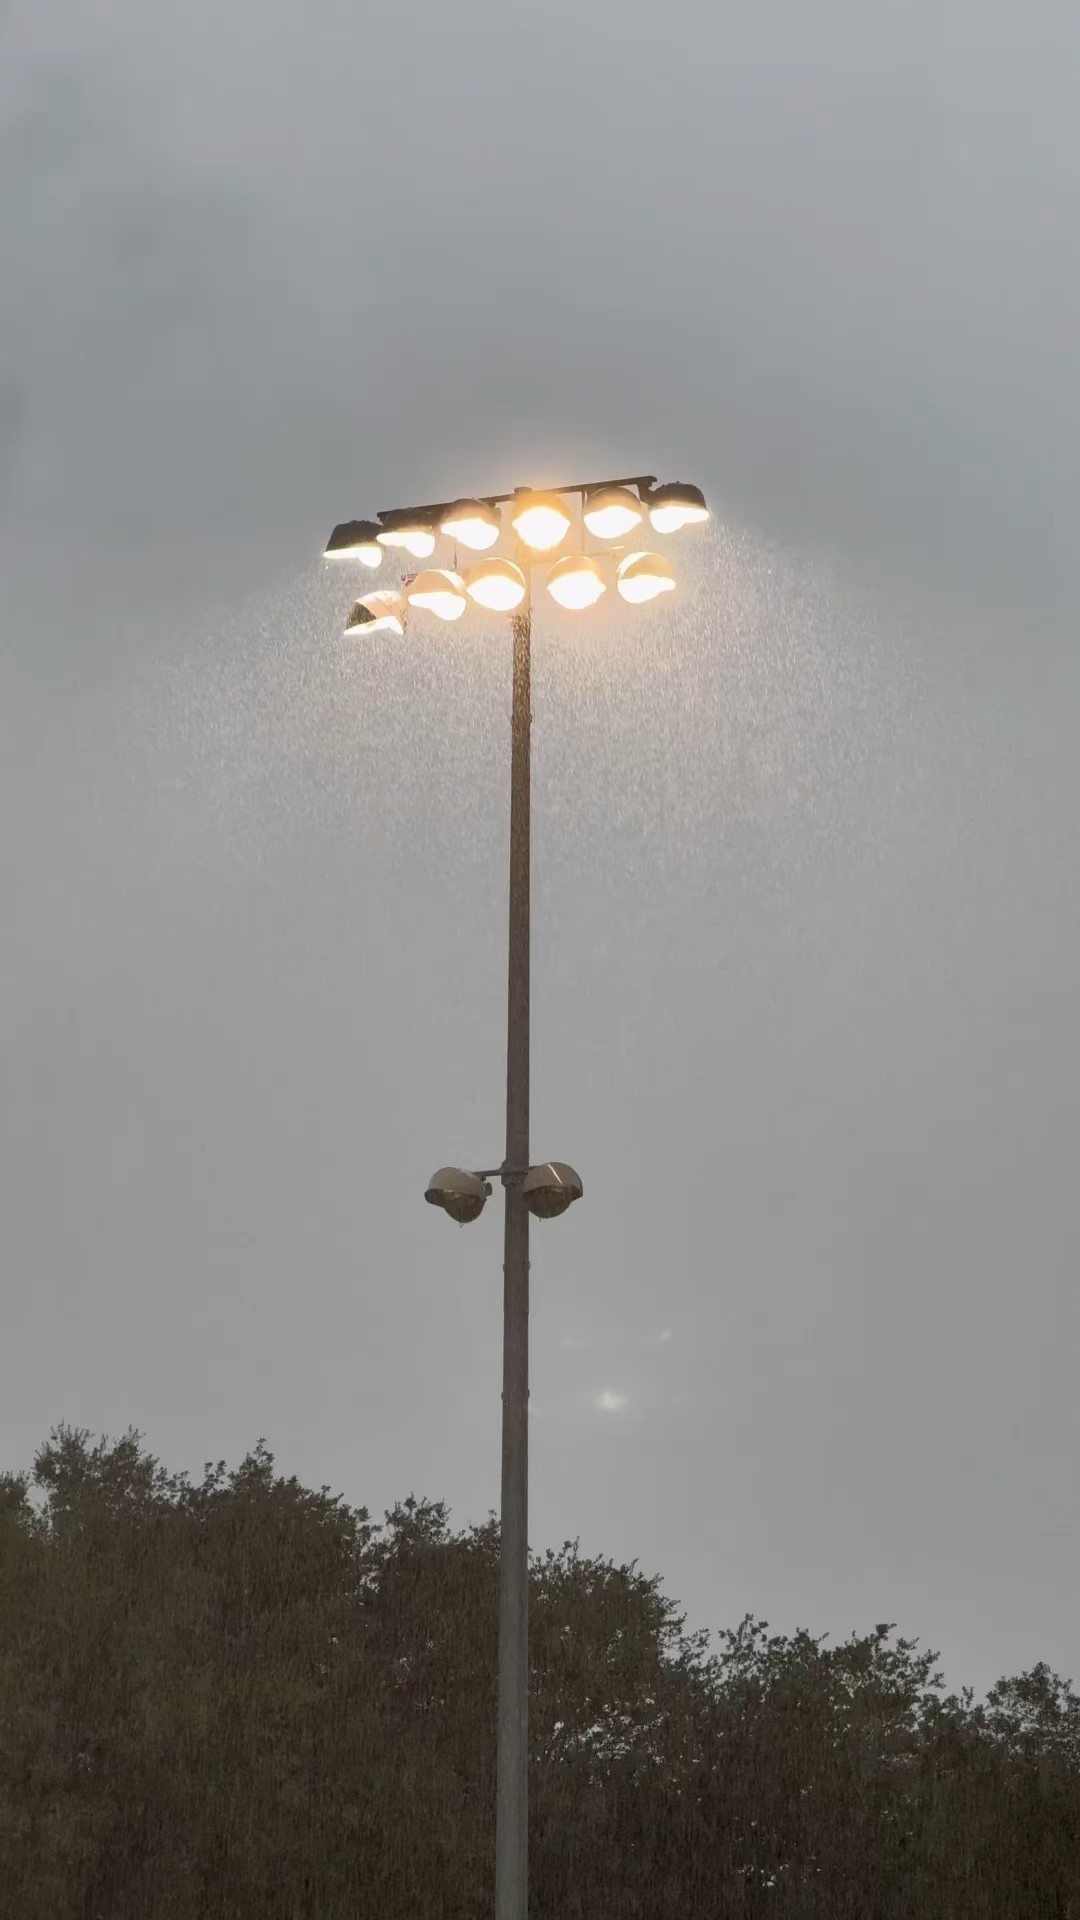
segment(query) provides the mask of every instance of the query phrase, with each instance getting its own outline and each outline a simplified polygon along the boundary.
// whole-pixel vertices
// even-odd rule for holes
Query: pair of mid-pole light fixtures
[[[439,535],[486,557],[462,573],[454,569],[428,567],[406,581],[401,590],[378,590],[356,600],[345,632],[404,631],[410,608],[428,611],[448,623],[462,617],[470,601],[489,612],[514,613],[528,595],[525,571],[514,561],[491,553],[504,530],[498,499],[464,499],[438,509],[402,510],[380,515],[378,521],[355,521],[336,526],[326,549],[326,558],[355,560],[373,570],[380,566],[388,550],[401,549],[420,561],[432,556]],[[605,594],[612,563],[618,594],[631,605],[647,602],[675,588],[675,572],[665,555],[642,550],[595,555],[582,551],[553,559],[545,584],[554,601],[568,610],[585,611]],[[637,489],[625,484],[605,485],[583,493],[583,526],[600,542],[624,542],[648,518],[654,530],[664,535],[710,518],[703,495],[697,487],[676,483],[657,487],[638,482]],[[521,490],[510,499],[510,524],[517,539],[533,556],[557,553],[571,531],[572,517],[561,493]]]

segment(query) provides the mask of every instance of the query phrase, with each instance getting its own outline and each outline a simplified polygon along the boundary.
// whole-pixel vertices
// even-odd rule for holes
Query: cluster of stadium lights
[[[380,590],[359,598],[353,607],[345,632],[404,631],[410,607],[423,609],[450,623],[463,615],[470,601],[486,610],[506,615],[520,607],[529,589],[524,571],[515,561],[491,553],[504,531],[500,502],[509,501],[511,526],[519,543],[533,555],[556,555],[574,524],[563,494],[581,492],[584,528],[601,542],[623,542],[648,518],[655,532],[668,534],[710,518],[700,489],[679,482],[656,487],[648,476],[638,481],[541,492],[519,489],[514,495],[462,500],[439,507],[397,510],[379,515],[378,521],[355,521],[336,526],[325,551],[327,559],[356,560],[372,570],[379,568],[388,550],[400,549],[419,560],[430,559],[440,535],[486,557],[461,574],[455,569],[425,568],[398,590]],[[565,609],[584,611],[605,593],[612,565],[618,593],[631,604],[645,603],[675,588],[675,574],[667,557],[651,551],[615,551],[602,555],[575,553],[554,558],[545,582],[548,592]]]

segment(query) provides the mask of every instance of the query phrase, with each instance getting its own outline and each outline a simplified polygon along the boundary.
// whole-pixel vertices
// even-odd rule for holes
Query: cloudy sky
[[[640,1559],[705,1627],[757,1615],[838,1638],[886,1618],[940,1651],[948,1683],[977,1687],[1039,1659],[1076,1673],[1079,903],[1075,534],[1080,504],[1080,150],[1073,119],[1080,18],[1071,3],[707,4],[364,6],[0,0],[0,751],[2,1050],[0,1460],[20,1466],[61,1418],[116,1435],[133,1423],[170,1466],[239,1455],[265,1434],[285,1469],[379,1510],[410,1490],[448,1499],[459,1524],[497,1506],[501,1266],[498,1209],[460,1233],[421,1201],[426,1176],[445,1158],[492,1165],[501,1157],[509,655],[498,627],[413,625],[407,641],[343,642],[350,583],[317,558],[333,521],[399,502],[643,470],[700,482],[716,518],[678,547],[679,604],[654,616],[545,617],[536,640],[534,1146],[581,1167],[585,1203],[534,1237],[530,1539]]]

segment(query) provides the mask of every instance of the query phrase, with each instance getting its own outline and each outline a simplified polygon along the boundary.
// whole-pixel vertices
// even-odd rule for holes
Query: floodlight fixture
[[[466,499],[457,502],[447,510],[441,521],[440,531],[446,536],[475,551],[485,551],[497,544],[502,528],[501,516],[495,508],[480,500]]]
[[[663,593],[674,589],[676,582],[674,570],[665,556],[646,552],[637,552],[627,556],[619,563],[617,571],[617,585],[620,595],[629,603],[640,604],[650,601]]]
[[[419,573],[406,589],[406,597],[410,605],[431,612],[444,621],[455,621],[464,613],[468,604],[463,580],[458,573],[444,569],[428,569]]]
[[[363,597],[354,604],[345,629],[346,635],[373,634],[379,631],[390,631],[403,636],[407,620],[407,604],[402,593],[390,590],[381,590]]]
[[[548,552],[560,545],[571,525],[571,517],[559,493],[521,490],[515,497],[511,519],[514,529],[524,544],[535,552]]]
[[[491,611],[504,613],[513,611],[521,605],[527,591],[526,575],[514,562],[495,556],[491,556],[470,568],[464,577],[465,592],[477,605]]]
[[[593,557],[584,555],[571,555],[555,563],[546,580],[547,590],[560,605],[569,610],[584,610],[595,604],[606,590],[606,582],[601,567]]]
[[[325,548],[325,558],[330,559],[356,560],[373,570],[379,567],[383,557],[383,549],[379,542],[380,529],[376,522],[369,521],[352,521],[336,526]]]
[[[436,542],[435,530],[430,520],[421,515],[406,511],[381,517],[383,522],[376,537],[382,546],[392,548],[403,548],[416,558],[427,558],[433,553]]]
[[[654,529],[661,533],[675,532],[688,525],[704,523],[710,516],[702,491],[695,486],[684,483],[669,483],[652,490],[648,497],[649,514]]]
[[[594,536],[605,541],[615,541],[624,537],[644,519],[645,509],[637,497],[628,487],[601,487],[586,497],[584,512],[585,525]]]

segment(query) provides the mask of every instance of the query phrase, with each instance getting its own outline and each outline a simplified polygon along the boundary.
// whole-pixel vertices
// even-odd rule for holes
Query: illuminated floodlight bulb
[[[650,493],[648,501],[650,517],[654,529],[661,533],[675,532],[688,525],[704,523],[710,518],[703,494],[698,487],[682,483],[673,483],[659,487]]]
[[[584,610],[593,605],[607,589],[599,564],[588,555],[567,556],[553,566],[546,582],[547,590],[560,605],[569,610]]]
[[[534,551],[547,552],[560,545],[571,525],[571,518],[560,496],[555,493],[536,493],[522,492],[515,499],[512,515],[512,524],[520,539]]]
[[[430,522],[422,516],[403,512],[387,516],[377,535],[379,543],[384,547],[403,548],[416,558],[428,558],[434,550],[436,542],[434,530]]]
[[[495,509],[482,501],[472,499],[457,501],[446,513],[441,522],[441,533],[474,551],[486,551],[498,542],[502,526],[501,517]]]
[[[456,572],[440,569],[431,569],[420,572],[405,590],[409,604],[430,612],[445,621],[455,621],[466,611],[467,603],[463,579]]]
[[[355,602],[345,629],[346,635],[371,634],[380,631],[390,631],[400,635],[404,634],[407,617],[407,607],[404,598],[399,592],[387,590],[372,593]]]
[[[379,543],[380,529],[376,523],[369,521],[353,521],[336,526],[325,548],[325,558],[330,559],[356,560],[373,570],[380,566],[383,556],[383,550]]]
[[[497,612],[511,612],[521,605],[526,593],[526,580],[523,571],[511,561],[496,557],[491,557],[470,569],[464,577],[465,591],[480,607]]]
[[[605,541],[619,540],[642,522],[645,509],[630,489],[623,487],[605,487],[588,496],[585,503],[584,515],[585,525],[594,536]]]
[[[642,552],[629,555],[619,564],[617,572],[617,585],[620,595],[631,604],[642,604],[675,587],[675,575],[670,563],[663,555]]]

